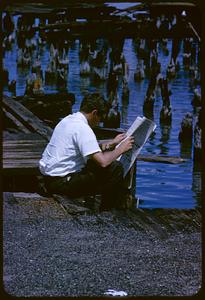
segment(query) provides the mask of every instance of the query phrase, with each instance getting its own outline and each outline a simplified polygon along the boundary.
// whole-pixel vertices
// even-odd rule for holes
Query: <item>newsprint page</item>
[[[153,131],[155,130],[156,126],[156,124],[151,120],[143,116],[143,117],[138,116],[133,123],[126,133],[126,137],[125,139],[130,136],[134,136],[134,143],[132,149],[121,155],[118,159],[123,165],[124,169],[124,177],[126,176],[140,152],[142,148],[150,136]],[[124,140],[118,145],[119,146]]]

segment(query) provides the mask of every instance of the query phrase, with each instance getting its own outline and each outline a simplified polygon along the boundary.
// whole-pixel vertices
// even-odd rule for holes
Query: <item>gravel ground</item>
[[[127,296],[188,296],[196,294],[200,290],[201,282],[201,242],[200,213],[195,210],[188,210],[178,218],[177,213],[181,214],[181,211],[173,210],[156,210],[152,212],[143,210],[136,212],[108,212],[79,215],[69,215],[63,207],[54,200],[31,195],[22,196],[4,193],[4,215],[3,237],[4,245],[3,250],[4,258],[3,262],[4,288],[7,293],[14,296],[70,296],[104,296],[109,289],[126,292]]]

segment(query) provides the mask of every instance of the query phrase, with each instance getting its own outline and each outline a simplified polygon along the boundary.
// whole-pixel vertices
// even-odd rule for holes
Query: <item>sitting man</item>
[[[107,103],[101,95],[97,93],[93,93],[85,96],[81,104],[79,112],[67,116],[58,123],[53,132],[51,139],[43,153],[42,157],[39,163],[40,172],[44,175],[45,186],[48,192],[58,194],[63,194],[72,198],[100,194],[102,195],[101,206],[101,210],[108,210],[112,208],[123,208],[123,202],[129,194],[123,176],[123,167],[121,163],[116,160],[121,154],[131,149],[134,141],[132,137],[127,138],[119,147],[114,147],[124,139],[125,134],[118,134],[112,141],[107,144],[102,144],[100,147],[92,128],[100,123],[107,113]],[[108,148],[113,150],[107,152]]]

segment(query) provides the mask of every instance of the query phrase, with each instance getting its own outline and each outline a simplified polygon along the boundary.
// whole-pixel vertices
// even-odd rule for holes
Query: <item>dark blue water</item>
[[[193,96],[193,89],[190,85],[190,78],[188,70],[184,70],[182,59],[183,49],[181,49],[178,59],[181,67],[175,79],[169,82],[169,87],[172,93],[170,97],[172,109],[172,124],[169,128],[160,126],[159,119],[162,102],[160,92],[156,93],[156,98],[154,106],[154,120],[157,125],[155,132],[151,137],[142,150],[142,154],[152,154],[159,155],[180,156],[187,159],[186,162],[177,165],[138,161],[137,163],[136,195],[140,200],[139,207],[144,207],[153,208],[157,207],[182,208],[192,208],[200,205],[201,189],[201,175],[196,165],[194,167],[192,158],[193,152],[192,148],[181,149],[178,137],[182,120],[186,112],[192,112],[193,110],[191,103]],[[128,105],[122,105],[121,98],[121,84],[119,87],[119,92],[120,100],[119,107],[121,114],[121,127],[126,129],[135,119],[139,115],[143,115],[143,105],[148,83],[148,77],[139,83],[134,81],[134,72],[136,67],[137,59],[132,39],[126,39],[124,45],[124,54],[130,69],[129,80],[129,85],[130,93]],[[106,84],[102,83],[97,85],[93,83],[92,78],[83,78],[79,76],[79,41],[75,40],[71,46],[68,53],[70,61],[67,88],[69,92],[75,93],[76,98],[76,102],[73,107],[73,112],[77,111],[83,96],[87,91],[93,91],[97,89],[106,95]],[[9,80],[17,79],[17,95],[23,95],[25,91],[26,78],[31,70],[26,70],[18,69],[16,65],[17,51],[17,45],[14,43],[11,51],[6,51],[4,56],[3,63],[6,69],[9,70]],[[159,47],[159,58],[162,68],[162,74],[165,75],[167,66],[169,62],[171,53],[171,39],[168,42],[169,55],[165,55]],[[49,60],[48,49],[46,45],[41,50],[41,61],[43,72],[45,70]],[[49,93],[58,91],[56,86],[44,86],[45,92]]]

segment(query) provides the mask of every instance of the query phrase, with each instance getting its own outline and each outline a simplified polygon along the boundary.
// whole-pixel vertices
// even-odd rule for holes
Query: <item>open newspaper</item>
[[[153,131],[155,130],[156,126],[154,122],[150,120],[145,117],[137,117],[136,119],[126,133],[126,137],[125,139],[130,136],[134,136],[134,143],[132,149],[122,154],[118,159],[123,165],[124,169],[124,177],[125,177],[131,168],[142,148],[150,136]],[[117,147],[121,144],[124,140],[122,140]]]

